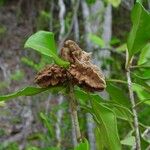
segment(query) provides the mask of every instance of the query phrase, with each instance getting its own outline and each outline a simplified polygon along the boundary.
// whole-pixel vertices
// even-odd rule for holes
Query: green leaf
[[[112,4],[113,7],[118,7],[121,2],[121,0],[107,0],[108,3]]]
[[[127,108],[121,105],[116,104],[112,103],[108,103],[107,105],[112,111],[113,109],[113,111],[115,114],[117,118],[130,122],[134,121],[133,120],[133,115],[131,111]]]
[[[116,50],[121,52],[126,51],[127,48],[127,44],[125,43],[116,48]]]
[[[142,101],[144,102],[142,103],[149,104],[150,106],[150,101],[147,99],[150,99],[150,89],[149,92],[144,89],[143,86],[137,84],[133,84],[132,87],[133,89],[136,93],[140,100]],[[143,101],[143,100],[144,100],[145,101]],[[146,102],[146,100],[147,100],[147,101]]]
[[[150,69],[144,68],[146,69],[142,69],[135,72],[137,73],[133,73],[134,76],[141,79],[146,80],[150,79]],[[141,67],[142,67],[142,66],[141,65]]]
[[[54,35],[52,32],[42,31],[38,31],[38,32],[29,37],[25,44],[25,48],[31,48],[41,53],[42,54],[53,58],[56,63],[57,64],[64,67],[68,67],[69,66],[69,62],[67,62],[58,57],[55,44]]]
[[[129,146],[134,146],[135,142],[135,137],[133,136],[129,136],[125,138],[126,139],[121,140],[121,144]]]
[[[40,116],[42,120],[42,122],[48,130],[48,131],[50,135],[50,136],[54,136],[54,131],[52,127],[51,128],[52,124],[51,126],[48,116],[42,112],[41,111]]]
[[[76,146],[74,150],[90,150],[88,141],[85,139],[84,140],[84,141],[78,144],[77,147]]]
[[[106,91],[108,92],[112,100],[119,104],[123,105],[124,106],[129,106],[130,104],[128,97],[126,95],[123,90],[122,90],[118,87],[111,83],[107,83]]]
[[[119,39],[115,37],[113,37],[110,42],[110,45],[115,45],[120,43],[121,42],[120,39]]]
[[[138,65],[141,65],[145,63],[149,60],[150,60],[150,43],[146,45],[142,50],[140,54],[139,60],[138,61]]]
[[[1,96],[0,97],[0,101],[3,101],[14,98],[21,96],[29,96],[36,95],[37,94],[45,91],[49,89],[48,88],[44,88],[32,87],[28,87],[24,88],[13,93],[7,95]]]
[[[100,134],[103,135],[103,143],[105,148],[111,150],[121,150],[121,146],[118,134],[117,127],[117,122],[116,117],[113,111],[111,110],[107,107],[101,104],[95,100],[91,100],[91,104],[92,104],[93,111],[100,123],[99,125],[98,123],[98,127],[100,131]]]
[[[148,11],[146,11],[144,7],[138,2],[137,2],[134,7],[132,11],[131,16],[132,23],[133,25],[127,41],[127,45],[129,53],[129,62],[131,58],[131,57],[138,52],[143,49],[145,45],[149,42],[150,42],[150,33],[149,35],[150,27],[150,15]]]
[[[95,0],[87,0],[85,1],[89,4],[93,4],[97,1]]]
[[[80,101],[81,104],[87,104],[87,100],[88,102],[91,98],[91,97],[95,100],[100,101],[104,101],[104,99],[97,94],[89,93],[86,92],[78,88],[77,87],[74,91],[76,99]]]
[[[105,47],[105,43],[103,39],[98,36],[94,34],[89,34],[88,37],[91,41],[92,42],[100,47]]]

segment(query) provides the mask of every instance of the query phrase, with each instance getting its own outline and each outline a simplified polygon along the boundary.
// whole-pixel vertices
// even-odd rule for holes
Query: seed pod
[[[66,70],[63,68],[53,64],[54,65],[48,65],[36,75],[35,80],[34,79],[35,83],[36,83],[41,87],[47,87],[56,85],[64,83],[66,80]]]
[[[69,40],[65,42],[64,47],[65,48],[62,48],[61,54],[62,58],[68,61],[70,61],[71,65],[68,70],[68,72],[72,75],[73,79],[72,79],[74,83],[75,83],[80,86],[90,91],[102,91],[106,86],[105,80],[103,75],[99,68],[91,63],[91,53],[88,53],[82,50],[74,41]]]

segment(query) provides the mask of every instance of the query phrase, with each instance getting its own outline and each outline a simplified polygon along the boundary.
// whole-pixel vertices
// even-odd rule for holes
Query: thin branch
[[[77,112],[77,104],[74,94],[73,86],[71,82],[69,85],[69,105],[71,113],[72,121],[73,121],[73,125],[75,129],[74,129],[76,134],[76,138],[78,142],[80,142],[82,138],[81,137],[80,127],[79,124]]]
[[[126,73],[127,77],[128,86],[130,98],[131,103],[132,107],[132,109],[134,120],[134,127],[135,131],[136,145],[136,150],[141,150],[140,134],[139,127],[138,117],[136,109],[134,106],[135,106],[135,102],[134,95],[132,87],[132,83],[130,73],[130,69],[128,68]]]

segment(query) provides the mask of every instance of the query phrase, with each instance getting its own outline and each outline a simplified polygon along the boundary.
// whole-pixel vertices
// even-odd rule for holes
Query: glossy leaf
[[[74,150],[90,150],[88,141],[85,139],[84,140],[84,141],[78,144],[77,147],[76,146]]]
[[[52,32],[42,31],[38,31],[38,32],[29,37],[25,44],[25,48],[31,48],[39,52],[44,55],[51,57],[56,63],[57,64],[61,66],[65,67],[69,66],[69,62],[67,62],[58,57],[56,48],[55,44],[54,35]]]
[[[100,134],[104,135],[103,136],[103,143],[105,148],[111,150],[121,150],[121,146],[118,134],[117,127],[117,122],[116,117],[114,113],[114,112],[107,107],[101,104],[95,100],[91,100],[92,107],[93,111],[97,118],[98,121],[99,119],[98,127],[100,131]]]
[[[0,101],[3,101],[14,98],[21,96],[30,96],[35,95],[44,91],[48,90],[48,88],[44,88],[32,87],[26,87],[26,88],[19,90],[16,92],[9,94],[8,95],[0,96]]]
[[[147,11],[145,9],[139,2],[137,2],[134,7],[132,11],[131,16],[132,23],[133,25],[127,41],[127,45],[129,53],[129,60],[130,60],[132,56],[144,48],[145,45],[149,42],[150,42],[150,33],[149,35],[150,27],[150,13]]]
[[[56,90],[58,92],[63,90],[65,88],[63,87],[59,87],[55,86],[53,87],[46,88],[32,87],[26,87],[13,93],[7,95],[3,95],[1,96],[0,94],[0,101],[4,101],[14,98],[21,96],[32,96],[48,90],[50,90],[50,91],[55,93]]]
[[[138,61],[138,65],[141,65],[147,62],[148,61],[150,61],[150,43],[146,45],[142,50],[140,54],[139,60]]]

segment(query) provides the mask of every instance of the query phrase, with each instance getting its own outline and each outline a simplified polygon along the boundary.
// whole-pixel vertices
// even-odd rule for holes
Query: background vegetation
[[[83,137],[88,139],[84,141],[85,145],[90,145],[90,150],[99,150],[104,149],[105,145],[108,145],[107,149],[110,150],[116,146],[116,150],[119,149],[118,144],[113,141],[105,143],[105,136],[100,136],[102,132],[97,126],[89,112],[91,107],[92,114],[96,114],[99,121],[103,117],[107,123],[106,128],[108,132],[108,139],[114,138],[116,133],[112,132],[110,127],[117,124],[120,140],[122,145],[122,149],[129,150],[135,147],[135,128],[133,124],[133,110],[130,101],[131,97],[127,84],[126,70],[130,69],[130,74],[133,85],[134,96],[136,103],[136,108],[138,115],[142,149],[149,149],[150,136],[147,134],[150,124],[150,100],[150,72],[149,68],[150,50],[150,36],[149,32],[150,26],[150,15],[145,11],[150,9],[150,4],[149,0],[140,1],[144,7],[137,5],[131,17],[131,11],[134,6],[134,1],[130,0],[62,0],[55,1],[53,0],[0,0],[0,95],[4,95],[18,90],[29,85],[34,86],[33,80],[37,72],[47,64],[53,63],[53,60],[47,56],[38,53],[30,49],[24,49],[24,45],[27,39],[34,33],[40,30],[46,30],[54,33],[57,44],[58,54],[65,40],[70,39],[76,41],[86,52],[92,52],[93,62],[102,69],[106,77],[107,87],[104,92],[89,95],[80,89],[75,89],[75,95],[78,100],[79,105],[78,114],[81,132]],[[5,102],[1,100],[5,97],[0,96],[0,150],[16,150],[20,149],[33,150],[43,149],[46,150],[62,149],[71,150],[77,143],[70,117],[70,112],[68,108],[68,100],[60,94],[52,94],[48,91],[31,97],[23,97],[15,98],[11,101]],[[105,110],[103,106],[107,107],[112,110],[117,118],[117,123],[114,121],[107,120],[107,116],[99,116],[99,114],[105,114]],[[89,105],[89,99],[95,99],[92,105]],[[127,60],[126,48],[128,47],[129,56]],[[107,115],[112,116],[112,114],[108,111]],[[83,149],[81,146],[76,149]],[[85,105],[88,105],[88,111]],[[132,65],[130,65],[133,58]],[[58,89],[62,92],[64,90]],[[56,93],[54,89],[53,93]]]

